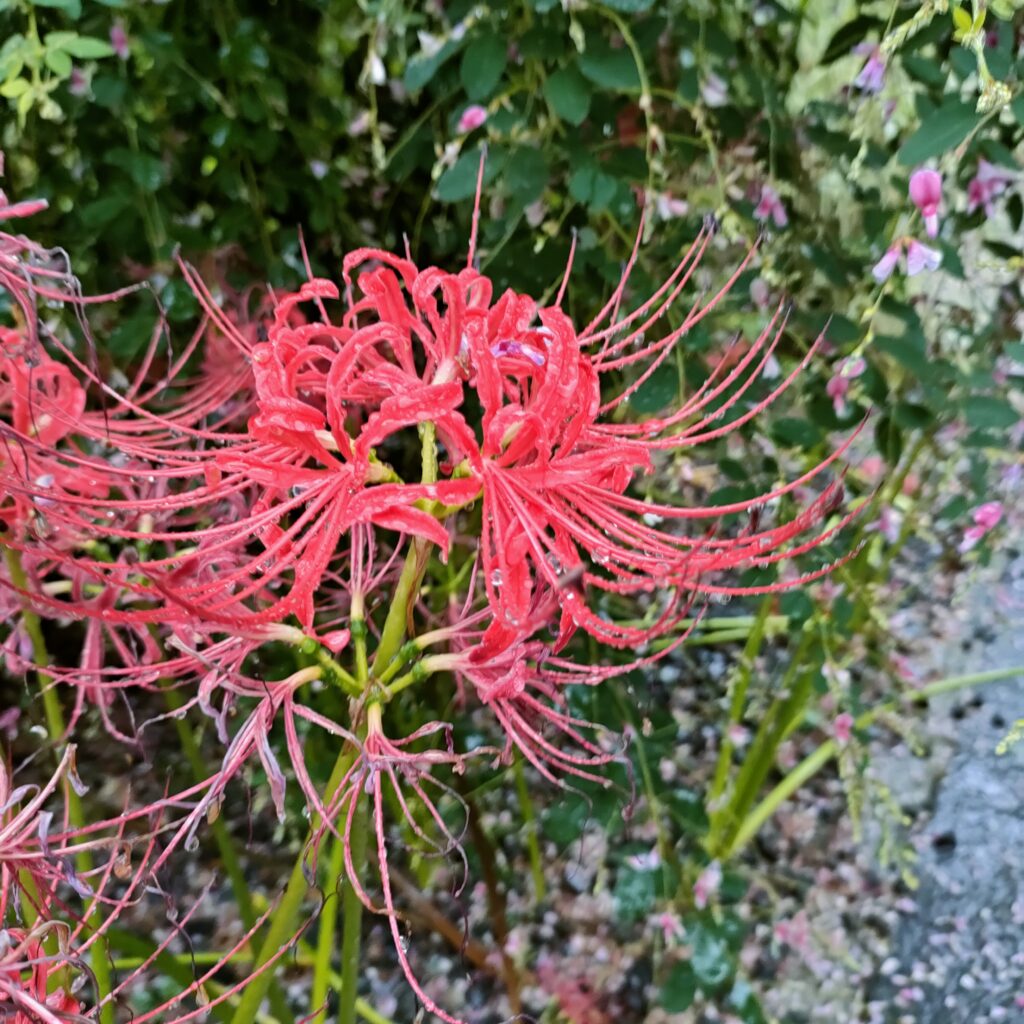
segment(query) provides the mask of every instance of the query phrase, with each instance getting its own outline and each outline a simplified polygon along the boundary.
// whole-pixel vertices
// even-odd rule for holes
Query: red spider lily
[[[634,645],[672,626],[671,613],[655,628],[628,627],[599,618],[585,599],[587,589],[624,593],[671,588],[681,602],[685,593],[745,593],[782,588],[727,588],[709,580],[722,571],[794,557],[827,540],[833,531],[801,537],[834,509],[834,489],[785,524],[737,538],[685,535],[675,525],[747,511],[789,493],[833,464],[844,448],[798,479],[755,499],[718,507],[684,508],[638,501],[624,493],[657,451],[689,447],[739,428],[786,389],[815,350],[764,399],[739,412],[745,395],[771,358],[786,321],[780,310],[732,370],[719,369],[674,415],[637,424],[606,419],[723,297],[737,275],[658,341],[641,340],[663,319],[691,277],[712,233],[706,228],[657,293],[624,317],[618,313],[636,254],[604,310],[579,334],[557,305],[539,310],[530,298],[508,292],[493,302],[491,281],[470,268],[453,275],[378,251],[358,250],[342,265],[349,305],[338,327],[328,322],[325,305],[340,295],[332,283],[315,279],[277,303],[264,341],[249,347],[190,274],[212,322],[252,361],[256,395],[247,433],[197,427],[193,416],[152,413],[128,395],[100,423],[80,416],[78,431],[101,444],[116,436],[130,462],[120,471],[98,458],[58,449],[14,422],[8,435],[29,452],[43,451],[65,471],[88,469],[108,483],[110,498],[73,495],[60,485],[48,522],[58,531],[164,546],[168,554],[131,565],[77,559],[95,577],[153,602],[153,607],[107,613],[124,621],[155,621],[170,616],[229,625],[278,621],[293,613],[308,630],[315,618],[315,597],[345,534],[360,522],[425,538],[447,551],[448,533],[437,520],[438,510],[462,506],[482,493],[483,581],[489,603],[512,629],[521,626],[538,585],[553,590],[563,613],[562,642],[579,626],[613,646]],[[429,422],[450,456],[447,477],[424,484],[402,482],[375,454],[385,442]],[[168,576],[186,546],[201,545],[208,559],[230,552],[237,563],[202,582],[180,585]],[[601,376],[647,362],[637,382],[602,401]],[[480,444],[459,410],[470,387],[483,409]],[[17,502],[37,500],[40,488],[25,480],[9,486]],[[295,324],[295,310],[304,301],[317,305],[322,319]],[[238,498],[243,518],[223,524],[222,503]],[[140,433],[139,424],[169,431],[177,444]],[[378,265],[358,275],[359,300],[353,298],[352,272],[372,259]],[[147,465],[152,497],[134,483]],[[269,595],[272,582],[285,592]]]
[[[727,435],[744,426],[792,384],[822,341],[763,398],[756,389],[788,324],[783,306],[736,359],[722,359],[702,386],[671,414],[639,422],[624,415],[627,401],[720,302],[753,257],[753,249],[717,293],[696,300],[674,328],[655,334],[681,298],[713,236],[709,224],[653,296],[623,313],[636,248],[604,309],[580,331],[561,309],[572,260],[553,306],[510,291],[495,297],[492,282],[471,265],[453,274],[378,250],[358,249],[342,262],[342,287],[312,276],[297,292],[276,298],[258,325],[223,310],[190,267],[182,267],[205,312],[200,329],[158,375],[159,326],[133,379],[118,392],[63,339],[41,333],[34,314],[37,297],[66,299],[81,313],[82,300],[63,266],[26,270],[25,254],[45,251],[0,233],[0,285],[12,288],[26,324],[0,347],[0,409],[6,456],[0,463],[0,513],[8,511],[8,547],[20,558],[26,583],[0,578],[10,599],[45,617],[85,619],[85,640],[78,664],[48,669],[57,683],[76,687],[76,722],[83,698],[97,704],[111,733],[135,741],[111,720],[112,696],[129,688],[181,687],[185,712],[195,706],[215,720],[225,754],[212,776],[153,809],[186,808],[183,818],[152,828],[171,839],[144,858],[147,874],[161,869],[178,846],[194,850],[203,820],[217,813],[228,784],[258,758],[279,818],[284,818],[287,777],[270,736],[281,721],[288,761],[318,829],[312,846],[329,833],[342,843],[347,877],[364,905],[386,915],[404,973],[428,1010],[453,1023],[421,990],[406,955],[389,877],[385,808],[397,807],[409,835],[438,856],[461,852],[460,835],[445,823],[438,801],[460,797],[434,773],[464,770],[447,722],[429,722],[402,739],[385,735],[383,703],[430,672],[448,672],[492,714],[506,737],[505,760],[515,747],[542,777],[562,786],[575,779],[608,785],[606,767],[620,755],[567,709],[567,690],[647,665],[687,638],[624,666],[581,668],[560,655],[577,629],[614,648],[638,648],[674,630],[702,597],[773,592],[818,578],[829,566],[760,586],[734,586],[724,575],[800,557],[830,541],[853,515],[839,513],[844,488],[837,480],[808,492],[846,452],[852,438],[810,470],[756,498],[708,507],[644,501],[629,492],[660,458]],[[397,580],[408,586],[407,618],[432,627],[368,668],[365,642],[377,639],[380,594]],[[312,725],[351,746],[354,758],[337,791],[321,795],[306,769],[301,731]],[[476,546],[440,614],[415,598],[431,545],[441,552]],[[281,641],[316,655],[318,663],[279,680],[262,680],[252,666],[264,646]],[[383,907],[375,906],[352,859],[352,833],[370,815]],[[304,688],[316,681],[336,682],[352,699],[347,726],[314,710]],[[601,606],[619,596],[639,595],[650,613],[643,623],[613,621]],[[769,524],[761,509],[810,493],[790,520]],[[354,637],[362,663],[358,681],[332,660]],[[404,480],[398,454],[420,451],[420,481]],[[7,645],[8,663],[29,662],[14,632]],[[132,878],[114,909],[137,897],[141,878]],[[189,370],[205,338],[205,363],[197,377]],[[725,530],[720,519],[748,515],[748,525]]]

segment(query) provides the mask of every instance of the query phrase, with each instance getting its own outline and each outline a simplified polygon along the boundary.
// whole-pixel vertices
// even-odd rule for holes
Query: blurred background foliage
[[[777,805],[780,746],[794,734],[823,737],[838,709],[861,717],[880,688],[889,697],[904,685],[886,629],[886,579],[905,545],[932,570],[988,556],[991,537],[967,553],[959,548],[973,506],[1019,493],[1024,375],[1020,150],[1024,129],[1020,4],[829,0],[515,0],[505,3],[344,0],[201,0],[0,0],[0,95],[9,106],[1,137],[11,198],[46,197],[51,207],[30,225],[34,238],[66,248],[88,291],[149,278],[173,325],[195,320],[197,304],[172,263],[178,249],[213,283],[290,285],[303,274],[298,230],[303,229],[315,271],[337,276],[342,252],[364,245],[409,251],[420,266],[464,261],[478,167],[485,146],[481,266],[500,285],[550,297],[578,240],[567,308],[583,323],[607,296],[633,246],[645,197],[644,240],[631,291],[642,297],[664,280],[708,216],[721,227],[698,276],[700,288],[718,289],[758,237],[759,251],[723,304],[636,393],[631,404],[646,414],[669,406],[759,332],[780,299],[794,308],[777,354],[784,377],[824,326],[828,343],[781,401],[728,442],[664,468],[649,484],[712,501],[734,500],[818,461],[872,409],[848,481],[873,506],[833,555],[857,551],[828,584],[753,606],[740,627],[718,621],[698,642],[741,645],[746,655],[707,715],[718,738],[715,774],[690,786],[652,770],[677,741],[678,725],[657,696],[672,678],[578,695],[582,715],[634,733],[633,759],[665,867],[659,872],[631,866],[629,845],[619,852],[613,889],[623,928],[666,906],[683,913],[694,952],[655,971],[664,1010],[684,1010],[702,992],[748,1022],[762,1019],[752,992],[735,974],[744,927],[737,917],[704,909],[691,893],[708,862],[740,863],[752,836]],[[871,270],[893,243],[925,232],[907,192],[911,171],[927,164],[944,175],[938,271],[877,281]],[[588,805],[561,795],[538,814],[544,837],[565,847],[594,819],[621,830],[620,796],[600,791]],[[130,304],[98,313],[105,359],[125,367],[148,341],[153,308]],[[855,806],[867,799],[860,752],[841,766]],[[731,414],[738,415],[779,385],[767,374]],[[724,907],[744,889],[728,869],[717,898]],[[862,359],[864,371],[831,390],[844,365]],[[746,729],[750,745],[728,739]]]

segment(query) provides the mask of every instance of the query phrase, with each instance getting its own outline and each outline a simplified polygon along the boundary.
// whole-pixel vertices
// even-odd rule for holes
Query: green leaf
[[[21,78],[17,78],[4,82],[0,87],[0,96],[10,99],[17,98],[30,89],[30,83],[27,79]]]
[[[454,165],[446,170],[439,179],[436,188],[436,197],[443,202],[459,202],[474,196],[480,160],[480,148],[474,148],[460,156]],[[484,167],[483,181],[484,187],[494,180],[500,164],[505,161],[497,159],[498,151],[492,149]]]
[[[1005,345],[1004,350],[1005,355],[1014,361],[1024,363],[1024,342],[1013,342]]]
[[[946,72],[942,65],[934,58],[913,54],[908,54],[901,57],[901,62],[905,70],[913,77],[925,84],[934,88],[940,88],[944,85],[946,78]]]
[[[89,203],[81,208],[80,214],[82,222],[87,228],[98,228],[109,224],[125,210],[129,204],[128,197],[116,192]]]
[[[410,60],[406,68],[403,80],[404,87],[411,92],[417,92],[432,80],[441,66],[449,60],[462,47],[462,40],[449,39],[434,53],[428,55],[420,53]]]
[[[600,88],[614,91],[639,89],[640,85],[639,71],[631,53],[625,46],[614,48],[602,38],[588,40],[587,50],[579,56],[579,65],[582,72],[588,79]]]
[[[914,166],[944,153],[961,143],[969,134],[979,119],[973,105],[954,98],[948,98],[940,107],[925,118],[919,127],[901,147],[897,154],[899,162],[906,166]]]
[[[689,1009],[695,997],[697,988],[697,980],[692,966],[687,962],[681,962],[674,965],[659,993],[659,1003],[662,1009],[670,1013],[679,1013]]]
[[[618,11],[625,13],[641,13],[647,11],[653,6],[654,0],[603,0],[603,6]]]
[[[708,829],[708,820],[701,795],[693,790],[680,787],[673,790],[669,793],[663,795],[664,802],[670,815],[683,831],[696,835],[703,835]]]
[[[679,388],[679,378],[677,369],[674,363],[668,362],[661,365],[651,375],[629,398],[629,405],[638,412],[645,414],[657,413],[677,399]]]
[[[806,420],[789,417],[777,420],[772,426],[771,431],[772,437],[776,442],[785,446],[803,448],[811,448],[821,441],[821,433],[813,424]]]
[[[591,91],[588,83],[575,64],[557,71],[547,78],[544,84],[544,95],[554,111],[561,119],[575,126],[581,125],[589,112],[591,101]]]
[[[1004,429],[1013,427],[1021,418],[1012,405],[1006,401],[992,396],[969,396],[963,403],[963,412],[967,422],[971,427],[989,429]]]
[[[660,872],[649,870],[636,870],[625,865],[618,872],[614,889],[614,894],[617,916],[621,921],[630,922],[639,920],[648,914],[654,907],[657,896],[657,883]]]
[[[588,206],[591,212],[595,213],[608,208],[615,196],[617,189],[617,180],[594,166],[585,166],[574,172],[569,181],[569,192],[573,199]]]
[[[123,169],[142,190],[155,191],[164,183],[166,171],[164,164],[159,158],[150,154],[131,151],[125,148],[116,148],[107,153],[107,160]]]
[[[523,146],[514,151],[503,174],[503,179],[509,188],[520,200],[524,205],[532,202],[541,195],[548,181],[549,171],[547,162],[542,152],[535,147]]]
[[[699,984],[704,988],[715,989],[722,985],[734,973],[727,940],[707,924],[701,922],[687,929],[687,934],[693,950],[690,962]]]
[[[81,4],[80,0],[28,0],[33,6],[60,9],[66,11],[69,16],[73,18],[78,18],[81,14]]]
[[[60,45],[62,49],[73,57],[80,60],[97,59],[112,56],[115,51],[109,42],[98,38],[86,36],[75,36]]]
[[[562,0],[529,0],[530,5],[539,13],[547,13],[554,9]]]
[[[475,101],[487,99],[491,95],[501,79],[507,63],[507,43],[495,33],[489,33],[475,39],[470,43],[463,56],[460,67],[460,77],[468,98]]]
[[[44,62],[49,69],[56,75],[61,78],[65,78],[71,75],[72,65],[71,57],[63,50],[56,49],[44,51]]]

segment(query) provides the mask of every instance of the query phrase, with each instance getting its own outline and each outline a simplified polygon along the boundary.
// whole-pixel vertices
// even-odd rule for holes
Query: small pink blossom
[[[976,546],[984,537],[988,533],[997,526],[1003,517],[1004,509],[1002,503],[998,501],[986,503],[975,508],[972,512],[973,525],[965,530],[959,549],[960,553],[966,553]]]
[[[122,61],[126,61],[130,55],[129,42],[127,34],[123,24],[120,20],[116,20],[112,26],[110,32],[110,42],[116,54]]]
[[[885,504],[881,509],[874,526],[886,541],[893,545],[898,540],[903,520],[903,515],[891,505]]]
[[[924,991],[918,986],[907,986],[900,989],[896,996],[896,1002],[900,1005],[905,1007],[913,1003],[918,1003],[924,1001]]]
[[[387,70],[381,57],[376,53],[371,53],[368,60],[367,69],[367,75],[371,83],[376,86],[381,86],[385,84],[387,80]]]
[[[834,737],[838,743],[844,745],[849,743],[852,736],[852,732],[854,725],[854,717],[848,712],[844,712],[836,716],[833,722],[833,733]]]
[[[82,97],[88,94],[89,88],[89,83],[86,76],[78,66],[72,68],[69,78],[68,88],[71,95],[78,97]]]
[[[636,871],[655,871],[660,867],[662,862],[660,854],[656,847],[648,851],[641,853],[631,855],[626,858],[627,864]]]
[[[752,281],[750,287],[750,299],[758,310],[762,310],[766,308],[770,301],[770,289],[768,283],[764,278],[759,276]]]
[[[850,389],[853,379],[863,374],[866,368],[866,361],[862,358],[858,357],[853,359],[848,359],[841,363],[836,372],[826,385],[826,394],[831,398],[837,416],[844,416],[847,410],[846,397]]]
[[[992,216],[994,210],[993,201],[995,197],[1003,193],[1014,178],[1013,174],[983,159],[979,159],[977,170],[967,187],[967,212],[972,213],[980,207],[983,208],[986,216]]]
[[[906,273],[909,278],[927,270],[936,270],[942,263],[942,253],[911,238],[899,238],[894,242],[873,268],[872,274],[880,284],[887,280],[896,268],[905,248],[906,254]]]
[[[865,93],[876,94],[882,90],[884,84],[886,65],[881,55],[880,45],[869,43],[860,43],[853,51],[856,55],[863,56],[867,58],[853,84]]]
[[[458,124],[458,128],[459,132],[464,134],[475,130],[483,125],[488,120],[488,111],[483,105],[475,104],[466,108],[460,117]]]
[[[897,243],[890,247],[879,261],[877,262],[872,271],[873,275],[878,282],[882,283],[888,279],[896,268],[902,249],[902,243]]]
[[[783,203],[775,190],[770,185],[763,185],[759,202],[754,212],[755,219],[763,221],[771,217],[777,227],[782,228],[788,224],[788,215]]]
[[[666,945],[672,945],[681,940],[685,934],[685,929],[679,916],[672,912],[663,912],[655,917],[655,923],[661,932]]]
[[[694,900],[696,908],[700,910],[704,909],[713,895],[718,892],[722,881],[722,871],[720,863],[716,860],[710,862],[699,875],[693,887]]]
[[[778,921],[773,928],[773,936],[778,943],[786,945],[800,952],[806,953],[810,947],[810,929],[806,911],[802,910],[791,918]]]
[[[906,272],[908,277],[912,277],[925,270],[935,271],[941,265],[942,257],[940,252],[925,245],[914,239],[910,239],[907,244],[906,263]]]
[[[726,105],[729,101],[728,87],[725,81],[715,73],[711,72],[706,77],[701,89],[701,94],[705,104],[710,107],[720,107]]]
[[[353,136],[358,136],[364,134],[369,130],[370,124],[370,116],[368,110],[363,110],[352,119],[349,126],[349,134]]]
[[[997,501],[992,501],[984,504],[976,508],[973,512],[973,517],[976,524],[987,530],[993,529],[1002,519],[1004,510],[1001,502]]]
[[[938,234],[938,212],[942,199],[942,178],[938,172],[930,169],[918,169],[911,176],[909,184],[909,195],[911,200],[923,216],[927,235],[933,239]]]
[[[675,197],[669,192],[655,194],[655,208],[660,219],[666,221],[684,217],[689,210],[689,205],[685,200]]]
[[[751,737],[750,730],[746,727],[739,723],[731,723],[728,727],[726,733],[728,740],[735,747],[740,747],[744,746],[749,742]]]
[[[906,655],[900,654],[895,654],[890,657],[891,664],[898,676],[903,680],[907,682],[917,682],[917,673],[910,659]]]

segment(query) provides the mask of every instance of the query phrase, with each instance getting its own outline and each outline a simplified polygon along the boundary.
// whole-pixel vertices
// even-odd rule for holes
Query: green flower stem
[[[517,756],[512,763],[521,815],[523,820],[535,899],[539,904],[546,899],[546,885],[538,835],[539,826],[527,786],[522,758]]]
[[[329,990],[331,973],[331,957],[333,953],[337,920],[338,903],[337,894],[329,894],[320,913],[317,945],[315,950],[314,969],[310,1000],[311,1024],[321,1024],[326,1018],[325,1002]],[[335,838],[332,842],[328,868],[328,878],[336,880],[342,877],[344,869],[344,845]]]
[[[411,543],[382,631],[371,669],[372,675],[377,678],[398,654],[404,640],[407,621],[426,568],[430,542],[422,538],[416,538]],[[422,452],[422,483],[428,484],[437,482],[436,429],[433,423],[420,424]]]
[[[54,745],[61,741],[66,731],[64,716],[53,678],[42,670],[51,664],[39,616],[26,605],[22,611],[22,621],[31,642],[49,738]],[[112,980],[108,948],[106,938],[100,935],[93,943],[90,959],[97,990],[97,1002],[103,1001],[112,989]],[[20,554],[15,548],[5,547],[5,557],[12,584],[19,590],[28,592],[28,580],[21,562]],[[66,793],[68,820],[73,828],[80,828],[86,823],[80,798],[72,786],[67,786]],[[76,868],[80,874],[87,876],[93,871],[94,865],[91,850],[83,849],[75,856]],[[115,1024],[114,1006],[110,1001],[102,1005],[99,1014],[100,1024]],[[99,926],[99,910],[97,906],[86,919],[86,925],[90,931]]]
[[[360,638],[365,639],[364,628],[352,631],[356,642],[357,680],[365,695],[375,680],[402,654],[407,623],[428,562],[430,542],[417,537],[411,543],[381,633],[372,664],[368,668],[364,649],[358,646]],[[350,881],[343,884],[342,907],[342,937],[338,1024],[355,1024],[357,1009],[357,995],[363,907]],[[352,863],[359,872],[365,859],[370,825],[367,809],[362,809],[357,815],[349,834],[349,840]],[[432,483],[437,481],[436,431],[432,422],[420,425],[422,449],[422,483]],[[318,973],[315,977],[317,987],[326,993],[323,976],[329,965],[332,928],[330,932],[322,930],[318,942]],[[379,704],[370,704],[367,716],[380,718]],[[354,610],[361,615],[361,599]],[[364,625],[361,617],[352,621]]]
[[[357,1009],[357,990],[359,974],[363,906],[352,884],[346,879],[343,886],[342,903],[342,938],[340,988],[336,983],[339,993],[338,1024],[355,1024]],[[356,811],[350,836],[352,862],[357,868],[365,862],[368,834],[370,829],[367,808]],[[324,942],[329,941],[321,936]]]
[[[302,902],[308,890],[308,885],[304,869],[304,848],[296,860],[284,892],[271,918],[269,929],[253,965],[253,974],[265,965],[285,945],[295,932]],[[231,1019],[231,1024],[252,1024],[256,1021],[260,1006],[273,978],[273,970],[263,970],[244,990],[238,1005]],[[344,749],[338,756],[326,788],[326,793],[332,796],[339,787],[354,759],[354,752]],[[310,834],[314,833],[320,824],[320,819],[318,814],[311,823]]]
[[[745,847],[780,806],[838,753],[839,745],[833,738],[821,745],[788,773],[746,817],[723,856],[732,857]],[[878,718],[901,707],[924,703],[940,695],[979,685],[1000,681],[1024,675],[1024,665],[1006,669],[1000,669],[943,679],[918,689],[909,691],[897,699],[885,703],[860,715],[854,722],[857,729],[867,728]]]

